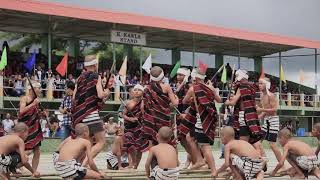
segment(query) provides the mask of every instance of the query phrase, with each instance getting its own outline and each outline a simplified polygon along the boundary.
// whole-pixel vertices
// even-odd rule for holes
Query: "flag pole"
[[[143,73],[142,68],[142,45],[140,45],[140,80],[142,83],[142,76],[143,78],[142,73]]]

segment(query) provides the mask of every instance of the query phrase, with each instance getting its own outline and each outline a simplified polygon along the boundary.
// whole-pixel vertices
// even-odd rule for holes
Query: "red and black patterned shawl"
[[[215,132],[217,120],[217,113],[214,101],[214,92],[204,84],[200,83],[197,83],[193,85],[193,86],[198,106],[199,113],[202,123],[204,133],[212,140],[214,140],[215,136]],[[194,103],[192,103],[191,107],[188,114],[187,113],[186,118],[183,122],[182,120],[179,130],[182,134],[179,134],[183,136],[184,136],[189,133],[189,131],[193,128],[196,123],[197,119],[196,118],[197,111]]]
[[[129,117],[137,117],[138,121],[136,122],[132,122],[125,120],[124,123],[125,128],[124,133],[125,131],[124,138],[124,149],[129,153],[136,151],[138,151],[143,152],[147,150],[149,143],[147,139],[145,139],[142,124],[142,115],[141,108],[142,100],[136,104],[132,110],[127,110],[127,114],[125,114]]]
[[[43,138],[43,135],[40,123],[39,106],[37,105],[33,105],[29,110],[22,114],[19,114],[19,116],[18,121],[21,122],[25,123],[29,128],[28,136],[26,140],[25,141],[25,150],[31,150],[40,145]],[[27,106],[31,104],[30,102]]]
[[[98,81],[98,74],[94,72],[86,71],[88,72],[83,72],[80,76],[77,81],[77,90],[75,95],[75,99],[73,103],[72,116],[72,126],[75,127],[75,125],[82,122],[84,118],[88,116],[91,113],[101,108],[101,104],[102,100],[98,97],[96,87],[96,85]]]
[[[144,132],[148,139],[153,141],[156,142],[156,135],[158,131],[161,127],[166,126],[171,127],[171,117],[170,100],[167,94],[163,93],[162,89],[159,83],[153,82],[152,82],[147,86],[144,91],[143,99],[144,103],[144,107],[143,122]]]
[[[178,110],[182,113],[187,109],[188,105],[182,103],[183,98],[184,98],[188,91],[189,87],[189,85],[185,84],[185,86],[184,84],[180,90],[176,92],[176,94],[179,99],[179,101]]]
[[[256,102],[255,100],[257,87],[254,83],[248,82],[240,82],[242,83],[237,83],[235,86],[237,91],[239,88],[241,95],[240,99],[237,103],[237,105],[243,108],[245,121],[250,130],[252,134],[257,134],[261,133],[260,120],[259,122],[258,115],[256,109]]]

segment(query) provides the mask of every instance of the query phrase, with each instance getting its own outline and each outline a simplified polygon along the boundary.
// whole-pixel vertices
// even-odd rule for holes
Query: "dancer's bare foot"
[[[200,168],[205,165],[206,165],[206,162],[203,160],[199,162],[197,162],[190,167],[191,170],[196,170]]]
[[[216,170],[214,171],[212,171],[211,174],[212,177],[217,177],[218,175]]]
[[[191,162],[187,159],[184,165],[183,169],[188,169],[189,165],[190,167]]]

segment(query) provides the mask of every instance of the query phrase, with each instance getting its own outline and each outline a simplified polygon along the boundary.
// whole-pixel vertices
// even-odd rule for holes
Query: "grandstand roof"
[[[63,5],[54,3],[42,2],[31,0],[2,0],[0,4],[0,31],[7,31],[29,33],[47,33],[50,26],[54,35],[67,38],[74,37],[86,40],[99,41],[110,41],[110,30],[113,29],[136,32],[147,33],[147,46],[150,47],[168,49],[175,48],[179,48],[184,51],[192,51],[193,47],[193,33],[196,52],[210,53],[214,54],[219,53],[226,55],[238,56],[240,43],[240,56],[245,57],[253,57],[269,55],[277,52],[300,48],[320,48],[320,42],[296,38],[287,37],[263,33],[246,31],[187,22],[127,13],[108,11],[103,11]]]

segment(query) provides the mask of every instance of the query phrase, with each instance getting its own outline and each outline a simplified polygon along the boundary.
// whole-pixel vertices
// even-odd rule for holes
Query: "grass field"
[[[61,141],[60,139],[53,139],[49,138],[51,139],[44,139],[42,142],[41,150],[45,153],[51,153],[55,151],[58,147]],[[311,146],[314,147],[316,147],[318,143],[316,138],[312,137],[295,137],[295,138],[305,142]],[[213,148],[215,150],[220,148],[220,138],[216,138]],[[107,139],[106,149],[109,149],[112,142],[112,139]],[[263,147],[267,149],[269,148],[268,146],[268,142],[264,141],[263,143]],[[180,144],[178,147],[179,151],[184,151],[183,146],[182,148]]]

